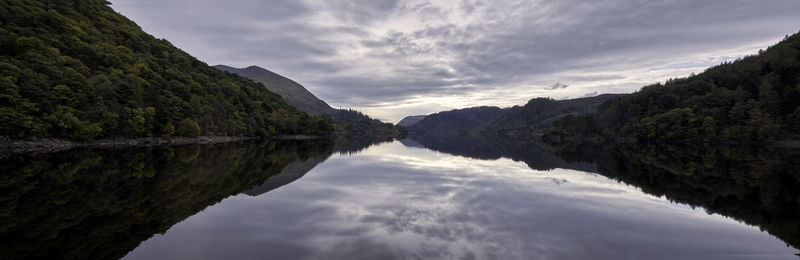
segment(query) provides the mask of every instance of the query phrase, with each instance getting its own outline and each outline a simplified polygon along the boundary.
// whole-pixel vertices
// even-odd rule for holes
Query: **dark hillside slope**
[[[417,115],[415,116],[407,116],[397,123],[397,125],[405,127],[409,127],[412,126],[425,118],[428,115]]]
[[[241,136],[288,134],[326,134],[332,132],[332,125],[324,118],[312,118],[290,106],[276,94],[245,78],[228,74],[213,68],[175,47],[165,40],[159,40],[141,30],[139,26],[111,9],[107,1],[95,0],[48,1],[40,0],[2,0],[0,4],[0,135],[17,139],[37,137],[54,137],[76,139],[89,139],[112,137],[224,135]]]
[[[325,102],[318,98],[301,85],[294,81],[283,76],[257,66],[250,66],[246,68],[235,68],[223,65],[216,65],[215,68],[245,77],[261,83],[269,90],[278,94],[289,104],[304,112],[313,115],[322,115],[334,113],[334,109]]]
[[[429,115],[409,128],[410,132],[440,133],[444,134],[449,133],[467,133],[481,130],[489,124],[493,122],[504,113],[503,109],[497,107],[484,106],[462,109],[441,112]]]

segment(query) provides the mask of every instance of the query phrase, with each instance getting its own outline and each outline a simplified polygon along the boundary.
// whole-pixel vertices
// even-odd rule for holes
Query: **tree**
[[[201,130],[198,124],[193,120],[189,118],[186,118],[180,122],[176,130],[175,131],[176,135],[190,137],[196,137],[200,135],[201,131]]]
[[[706,116],[703,120],[702,126],[704,138],[706,141],[715,139],[717,138],[716,133],[716,124],[714,118],[710,116]]]
[[[764,113],[768,116],[777,116],[780,108],[780,99],[778,94],[773,85],[769,81],[764,80],[759,87],[759,101],[763,108]]]
[[[796,130],[800,131],[800,106],[799,106],[794,110],[793,114],[794,126],[796,129]]]

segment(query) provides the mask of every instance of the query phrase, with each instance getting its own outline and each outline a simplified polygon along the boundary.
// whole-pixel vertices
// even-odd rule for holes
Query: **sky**
[[[503,0],[494,1],[472,0],[334,0],[320,1],[296,0],[110,0],[114,9],[134,21],[150,34],[164,39],[210,65],[222,64],[236,67],[259,66],[293,79],[335,108],[353,108],[385,121],[396,122],[408,115],[428,114],[446,110],[485,105],[505,107],[521,105],[535,96],[562,99],[585,97],[606,93],[632,93],[646,85],[701,72],[708,67],[755,53],[800,30],[800,0],[612,0],[578,1]]]

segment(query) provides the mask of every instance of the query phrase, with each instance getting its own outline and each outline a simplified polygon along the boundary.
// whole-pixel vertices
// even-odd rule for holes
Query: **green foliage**
[[[405,127],[394,125],[390,123],[386,123],[376,119],[373,119],[366,115],[358,111],[352,110],[345,110],[341,109],[328,116],[335,124],[335,129],[338,134],[348,136],[376,136],[399,137],[405,137],[408,133]],[[318,123],[321,128],[322,122]]]
[[[725,63],[708,69],[703,73],[686,78],[669,80],[664,84],[658,84],[645,87],[638,92],[609,101],[600,106],[598,113],[577,118],[566,118],[556,123],[548,135],[552,140],[580,136],[631,137],[649,140],[745,141],[800,138],[797,110],[800,105],[800,41],[800,34],[795,34],[755,56],[746,57],[730,63]],[[597,122],[590,130],[585,127],[588,121]]]
[[[330,134],[332,128],[327,119],[309,116],[288,105],[280,96],[247,79],[212,68],[163,40],[157,39],[141,30],[136,24],[115,12],[102,0],[81,0],[62,2],[35,0],[7,0],[0,2],[0,136],[9,136],[15,138],[50,137],[85,139],[122,136],[168,136],[174,133],[176,126],[186,118],[193,118],[203,133],[219,135],[246,136],[289,134]],[[279,116],[273,116],[273,111],[282,111]]]
[[[186,118],[180,122],[175,132],[176,135],[190,137],[196,137],[200,135],[201,131],[200,127],[199,126],[195,121],[188,118]]]

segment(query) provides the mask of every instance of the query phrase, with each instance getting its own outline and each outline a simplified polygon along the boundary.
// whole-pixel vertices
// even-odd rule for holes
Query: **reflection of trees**
[[[560,147],[559,155],[569,161],[585,161],[597,163],[599,174],[639,187],[645,192],[658,196],[664,196],[673,201],[703,207],[709,212],[728,216],[751,225],[756,225],[796,248],[800,248],[800,151],[747,147],[728,148],[718,147],[693,147],[689,148],[672,145],[639,145],[627,144],[588,148],[584,146]]]
[[[374,145],[385,143],[392,142],[398,138],[396,136],[388,135],[342,135],[337,138],[334,149],[336,153],[337,152],[341,154],[355,154],[360,152]]]
[[[182,220],[225,198],[262,183],[271,176],[280,173],[285,166],[294,161],[304,161],[310,158],[325,158],[332,153],[332,143],[316,141],[282,143],[198,145],[114,151],[102,150],[80,150],[38,156],[13,155],[0,162],[0,227],[0,258],[56,259],[65,258],[112,259],[121,257],[154,234],[163,232]]]
[[[664,196],[673,201],[706,208],[710,212],[727,216],[761,228],[776,236],[796,248],[800,248],[800,151],[749,147],[687,147],[671,145],[645,145],[625,144],[588,147],[584,144],[571,146],[567,144],[556,148],[555,152],[543,145],[515,140],[482,136],[417,135],[410,137],[427,148],[442,152],[479,159],[497,159],[503,157],[525,162],[530,168],[540,170],[563,168],[599,173],[613,179],[640,187],[643,191],[656,196]]]
[[[530,168],[538,170],[550,170],[556,168],[568,168],[586,171],[595,171],[592,165],[585,163],[569,163],[560,158],[545,145],[537,142],[516,140],[488,135],[470,135],[424,134],[414,133],[409,138],[427,148],[441,152],[466,157],[485,160],[495,160],[503,157],[511,159],[515,161],[524,161]]]

